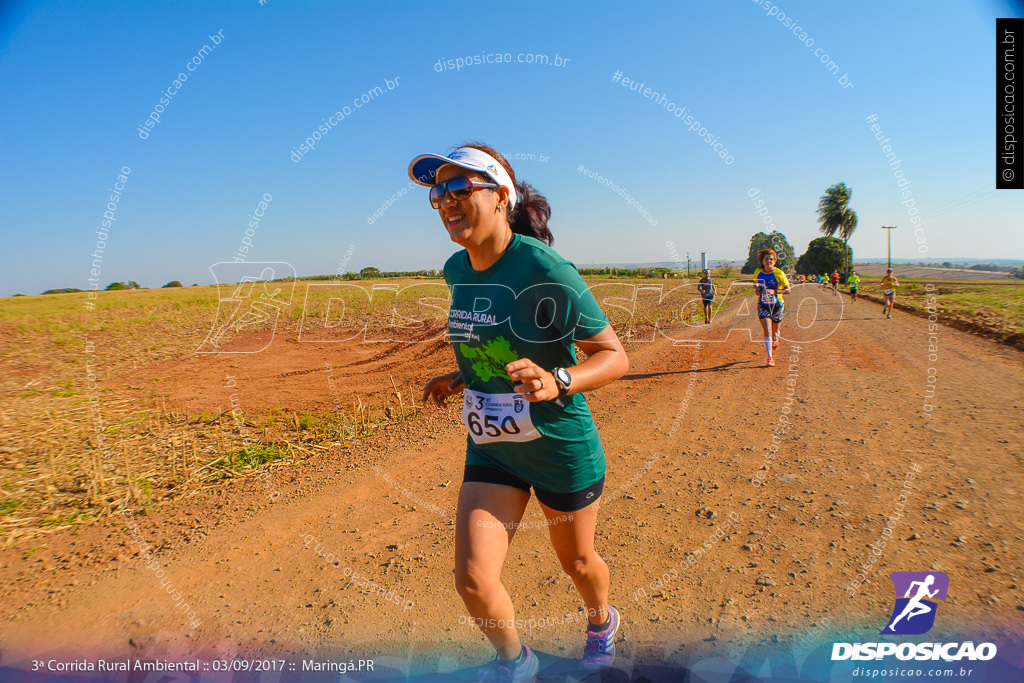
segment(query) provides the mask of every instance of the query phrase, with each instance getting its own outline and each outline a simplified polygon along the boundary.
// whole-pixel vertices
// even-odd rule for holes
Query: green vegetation
[[[933,302],[940,319],[980,325],[993,332],[990,336],[1002,340],[1012,335],[1024,335],[1024,284],[1011,281],[998,284],[970,281],[928,283],[901,278],[897,303],[923,312]]]
[[[64,398],[79,395],[81,392],[73,390],[71,381],[64,381],[60,383],[63,385],[63,389],[57,389],[50,391],[50,395],[56,397],[62,397]]]
[[[181,282],[177,280],[173,280],[164,285],[163,288],[179,287],[183,286]]]
[[[54,515],[43,518],[40,522],[41,527],[51,529],[66,526],[85,523],[95,520],[95,517],[84,512],[76,511],[63,516],[59,515]]]
[[[838,231],[845,247],[858,226],[858,218],[856,212],[849,208],[848,204],[852,196],[852,189],[841,182],[829,187],[819,201],[817,212],[820,232],[831,239]],[[850,258],[841,262],[838,267],[828,270],[839,270],[843,283],[849,273],[852,260],[852,253]]]
[[[134,281],[126,282],[114,282],[108,285],[105,289],[107,291],[112,291],[134,289],[142,289],[141,285]]]
[[[653,278],[662,279],[667,274],[670,278],[675,271],[672,269],[664,267],[644,267],[630,268],[608,267],[597,267],[595,268],[579,268],[578,271],[582,277],[597,278],[632,279],[639,278]]]
[[[770,248],[775,250],[778,256],[777,266],[783,270],[788,270],[793,266],[795,259],[795,251],[782,232],[774,231],[770,233],[759,232],[751,237],[747,260],[740,270],[741,274],[753,274],[760,265],[757,258],[759,250]]]
[[[225,456],[231,469],[235,471],[250,468],[255,468],[267,463],[284,459],[288,457],[286,453],[273,446],[251,446],[237,450]]]
[[[811,241],[805,253],[797,260],[796,267],[797,272],[810,275],[830,273],[834,270],[841,270],[844,266],[844,253],[845,255],[845,263],[853,263],[853,250],[841,240],[833,237],[821,237]]]

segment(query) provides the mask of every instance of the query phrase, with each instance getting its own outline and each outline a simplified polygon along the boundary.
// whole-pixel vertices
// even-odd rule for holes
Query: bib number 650
[[[481,420],[481,415],[474,411],[469,411],[467,418],[467,425],[469,429],[475,436],[479,437],[485,435],[492,437],[499,437],[503,435],[515,435],[522,432],[512,415],[502,416],[484,413]]]

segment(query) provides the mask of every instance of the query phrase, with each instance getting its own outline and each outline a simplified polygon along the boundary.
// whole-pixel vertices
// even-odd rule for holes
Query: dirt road
[[[834,633],[878,633],[893,605],[889,571],[942,570],[951,578],[950,594],[930,638],[971,626],[997,636],[1017,630],[1022,601],[1022,473],[1024,357],[1017,351],[941,326],[929,345],[928,321],[898,312],[887,321],[878,307],[805,286],[789,297],[784,336],[793,338],[816,300],[817,331],[825,321],[835,330],[824,339],[798,345],[784,340],[774,369],[765,368],[759,328],[749,304],[731,308],[711,325],[672,335],[705,342],[677,344],[666,338],[629,343],[629,376],[589,396],[607,454],[608,472],[597,546],[613,570],[612,600],[624,616],[619,648],[624,656],[668,657],[749,642],[820,643]],[[266,484],[252,477],[162,506],[149,516],[55,533],[33,554],[16,547],[1,551],[4,663],[56,652],[109,656],[191,656],[266,655],[371,657],[424,670],[466,667],[491,657],[480,633],[459,619],[465,614],[452,580],[453,521],[466,435],[455,408],[433,410],[359,444],[272,469]],[[322,368],[329,361],[342,392],[379,383],[391,372],[399,386],[415,385],[454,366],[445,345],[300,344],[278,337],[263,354],[194,356],[138,372],[160,372],[170,397],[190,398],[193,411],[214,410],[225,403],[224,374],[235,376],[243,409],[334,405]],[[525,640],[548,657],[579,658],[582,646],[579,600],[550,548],[538,506],[532,501],[508,559],[503,578],[526,625]],[[867,571],[861,568],[881,541],[888,541]],[[139,554],[139,540],[154,547],[151,562]]]

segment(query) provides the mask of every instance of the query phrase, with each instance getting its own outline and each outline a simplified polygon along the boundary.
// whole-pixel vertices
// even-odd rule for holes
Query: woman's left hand
[[[514,387],[514,392],[525,394],[524,398],[530,402],[549,401],[558,398],[560,392],[557,384],[552,374],[539,366],[528,358],[522,358],[506,365],[506,370],[512,380],[522,382]]]

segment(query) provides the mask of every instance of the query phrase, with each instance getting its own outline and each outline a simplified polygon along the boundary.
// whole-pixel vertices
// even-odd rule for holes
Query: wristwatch
[[[566,396],[569,392],[572,380],[571,376],[565,368],[560,367],[556,367],[552,369],[552,374],[559,389],[559,396]]]

